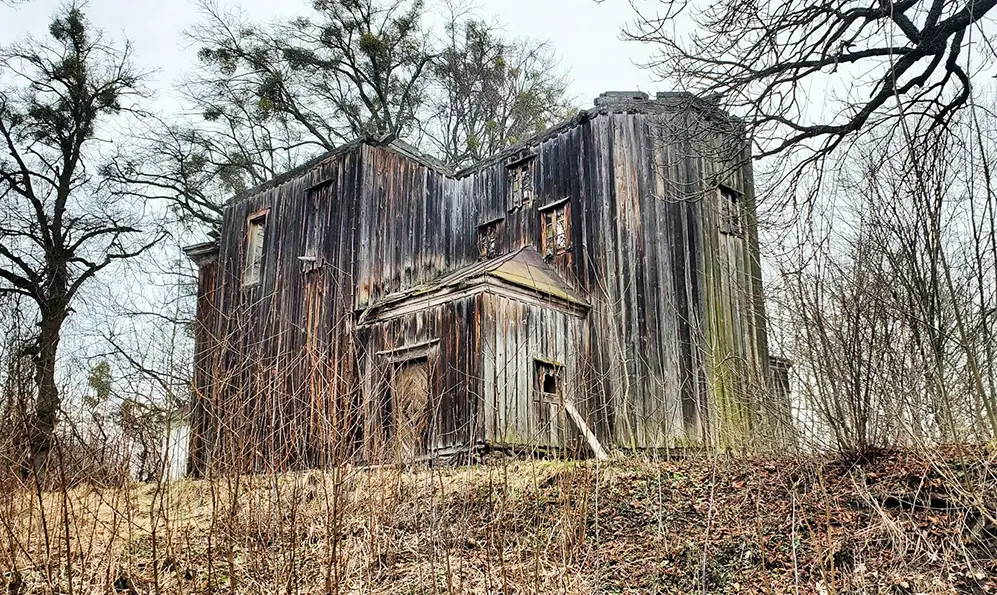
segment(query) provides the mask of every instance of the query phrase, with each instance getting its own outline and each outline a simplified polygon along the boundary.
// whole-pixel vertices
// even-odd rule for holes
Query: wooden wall
[[[423,451],[454,449],[475,443],[483,439],[478,417],[481,388],[479,372],[479,341],[480,295],[467,297],[386,320],[362,324],[358,329],[359,355],[363,371],[363,409],[366,440],[363,449],[365,460],[379,460],[391,451],[383,442],[382,429],[390,421],[384,418],[382,398],[391,373],[391,366],[410,358],[427,358],[430,366],[430,399],[426,424],[423,429]]]
[[[365,145],[361,150],[363,158],[363,175],[356,228],[357,248],[356,256],[357,278],[355,305],[361,309],[384,296],[425,282],[477,259],[477,251],[473,237],[475,207],[455,196],[453,178],[388,148]]]
[[[590,292],[600,293],[593,319],[593,344],[599,346],[595,366],[614,405],[617,444],[652,447],[719,442],[748,420],[745,410],[761,386],[748,387],[767,360],[750,169],[745,147],[718,132],[730,124],[706,120],[703,112],[678,107],[672,111],[612,113],[593,120],[586,128],[588,151],[585,166],[595,200],[582,204],[581,214],[588,239],[585,276]],[[739,236],[720,234],[717,185],[721,183],[743,193],[743,233]]]
[[[730,428],[750,432],[760,406],[755,378],[763,378],[767,361],[750,168],[718,149],[724,136],[706,112],[655,101],[638,107],[595,110],[456,176],[394,148],[357,143],[284,177],[231,204],[221,234],[213,306],[222,316],[204,320],[216,342],[211,357],[199,364],[211,370],[206,385],[204,448],[215,459],[252,467],[313,465],[359,452],[365,442],[364,365],[389,342],[438,332],[449,368],[440,374],[442,396],[469,386],[484,393],[486,409],[479,431],[467,425],[476,396],[446,397],[450,413],[441,423],[438,444],[450,446],[486,434],[495,439],[528,436],[535,431],[524,408],[522,380],[490,369],[477,379],[465,349],[497,349],[486,360],[529,366],[509,357],[547,350],[572,363],[588,394],[586,412],[599,439],[625,447],[660,447],[722,441]],[[440,310],[356,332],[356,320],[383,298],[478,261],[477,226],[503,216],[499,254],[530,244],[541,250],[540,206],[564,199],[570,202],[571,251],[553,264],[567,281],[587,296],[593,307],[582,324],[490,298],[488,309]],[[247,220],[262,209],[269,209],[262,282],[255,287],[241,287]],[[715,184],[722,183],[744,193],[745,231],[740,238],[719,233]],[[512,206],[508,197],[507,160],[524,155],[532,154],[535,195],[530,206]],[[523,337],[494,313],[509,311],[508,320],[538,317],[551,336]],[[316,226],[322,244],[314,271],[299,260]],[[494,402],[509,393],[510,414]],[[736,156],[746,156],[744,145],[736,144]]]
[[[505,215],[503,251],[531,243],[540,250],[540,218],[537,207],[567,197],[571,203],[572,259],[559,267],[563,275],[587,294],[594,307],[588,321],[590,378],[599,400],[608,403],[596,426],[601,437],[623,446],[664,447],[716,441],[718,427],[726,423],[727,417],[711,418],[711,413],[744,416],[740,405],[748,393],[743,377],[765,362],[764,321],[760,306],[760,283],[750,170],[740,158],[746,156],[742,144],[731,149],[717,141],[717,126],[703,123],[694,111],[662,108],[602,112],[542,138],[530,149],[535,155],[536,195],[532,208],[508,210],[505,159],[491,160],[462,178],[462,191],[469,201],[478,200],[481,221]],[[741,238],[718,233],[714,190],[718,181],[744,193],[745,233]],[[743,363],[722,372],[720,361]]]
[[[359,397],[353,327],[355,247],[353,230],[357,227],[361,152],[353,146],[312,166],[292,173],[228,207],[220,236],[214,298],[217,319],[209,322],[216,345],[208,363],[211,378],[205,396],[210,414],[206,422],[204,456],[218,469],[258,470],[316,465],[351,455],[361,438],[355,412]],[[242,283],[248,218],[264,210],[268,211],[261,283],[246,288]],[[309,271],[299,257],[305,252],[308,225],[315,225],[320,243],[321,265]],[[306,189],[318,186],[318,200],[306,200]]]
[[[588,383],[588,362],[589,350],[584,319],[577,314],[500,295],[486,293],[482,295],[481,350],[482,421],[484,438],[491,444],[516,446],[563,447],[574,432],[561,411],[553,415],[547,406],[537,402],[535,387],[535,361],[540,360],[557,365],[561,372],[559,380],[561,394],[574,402],[583,416],[591,420],[598,407]]]
[[[196,261],[198,268],[197,314],[194,326],[194,338],[195,342],[193,380],[193,395],[190,410],[190,441],[188,449],[187,474],[201,477],[207,469],[206,450],[208,444],[213,444],[217,426],[214,422],[215,412],[213,408],[214,403],[211,399],[213,378],[220,372],[217,368],[217,344],[214,334],[217,330],[219,313],[215,305],[216,281],[218,270],[217,255],[212,254],[206,257],[199,257]]]

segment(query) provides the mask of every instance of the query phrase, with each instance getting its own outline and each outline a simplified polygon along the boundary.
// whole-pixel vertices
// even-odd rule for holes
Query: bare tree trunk
[[[60,407],[60,397],[55,378],[55,367],[62,326],[66,316],[64,309],[58,308],[53,310],[43,309],[40,326],[37,349],[34,359],[34,369],[37,391],[34,416],[29,426],[28,446],[31,469],[39,477],[44,476],[48,458],[53,442],[53,436]]]

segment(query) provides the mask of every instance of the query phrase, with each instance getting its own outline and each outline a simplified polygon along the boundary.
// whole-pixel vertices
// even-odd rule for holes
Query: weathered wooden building
[[[253,469],[321,465],[334,460],[376,461],[465,452],[484,446],[530,448],[654,448],[739,442],[771,429],[785,408],[766,388],[768,361],[749,152],[736,124],[710,104],[684,94],[606,93],[569,121],[464,171],[454,172],[403,143],[354,142],[234,199],[227,209],[218,241],[187,248],[200,269],[191,458],[194,473],[209,465]]]

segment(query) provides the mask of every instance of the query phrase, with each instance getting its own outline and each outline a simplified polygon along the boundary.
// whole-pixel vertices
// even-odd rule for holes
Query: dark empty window
[[[243,281],[244,286],[252,285],[261,282],[265,236],[267,220],[267,212],[263,211],[250,216],[247,227],[247,235]]]
[[[542,391],[546,394],[557,394],[557,380],[555,375],[550,373],[544,373],[542,381],[543,379]]]
[[[496,220],[484,223],[478,226],[478,246],[480,259],[489,259],[498,256],[502,219]]]
[[[534,196],[533,171],[533,165],[534,161],[533,156],[528,156],[519,159],[508,165],[507,169],[509,196],[509,204],[512,209],[531,204]]]
[[[541,211],[541,218],[542,231],[541,244],[542,251],[545,257],[552,258],[571,250],[570,203],[566,200]]]
[[[535,370],[534,388],[540,401],[549,403],[559,401],[560,397],[560,386],[559,377],[562,367],[556,364],[539,360],[534,360]]]
[[[719,228],[721,233],[738,236],[742,235],[741,201],[742,196],[739,192],[728,187],[722,185],[718,187],[719,211]]]

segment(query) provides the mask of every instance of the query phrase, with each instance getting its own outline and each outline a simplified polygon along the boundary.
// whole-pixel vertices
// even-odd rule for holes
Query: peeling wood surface
[[[739,142],[731,152],[700,111],[657,106],[653,109],[600,109],[529,143],[534,194],[529,206],[511,203],[506,159],[494,159],[455,176],[390,146],[353,145],[233,204],[226,212],[216,263],[202,268],[197,341],[196,461],[256,468],[320,465],[331,460],[386,457],[383,393],[391,364],[378,354],[428,342],[438,342],[428,354],[429,415],[420,447],[424,452],[487,443],[558,448],[579,437],[566,430],[548,431],[556,423],[535,400],[532,367],[537,359],[564,362],[564,385],[584,422],[604,445],[641,448],[723,442],[752,431],[766,406],[758,379],[766,377],[767,354],[750,169],[740,162],[746,151]],[[562,206],[570,216],[570,251],[548,260],[565,292],[591,306],[575,313],[537,296],[529,299],[492,287],[471,293],[446,288],[420,306],[417,290],[479,262],[478,225],[498,221],[497,254],[509,254],[528,246],[543,255],[542,209]],[[241,287],[247,216],[269,208],[261,282],[251,287]],[[720,233],[717,186],[721,182],[743,196],[743,233],[739,236]],[[372,311],[400,294],[412,303],[390,320],[378,320]]]

